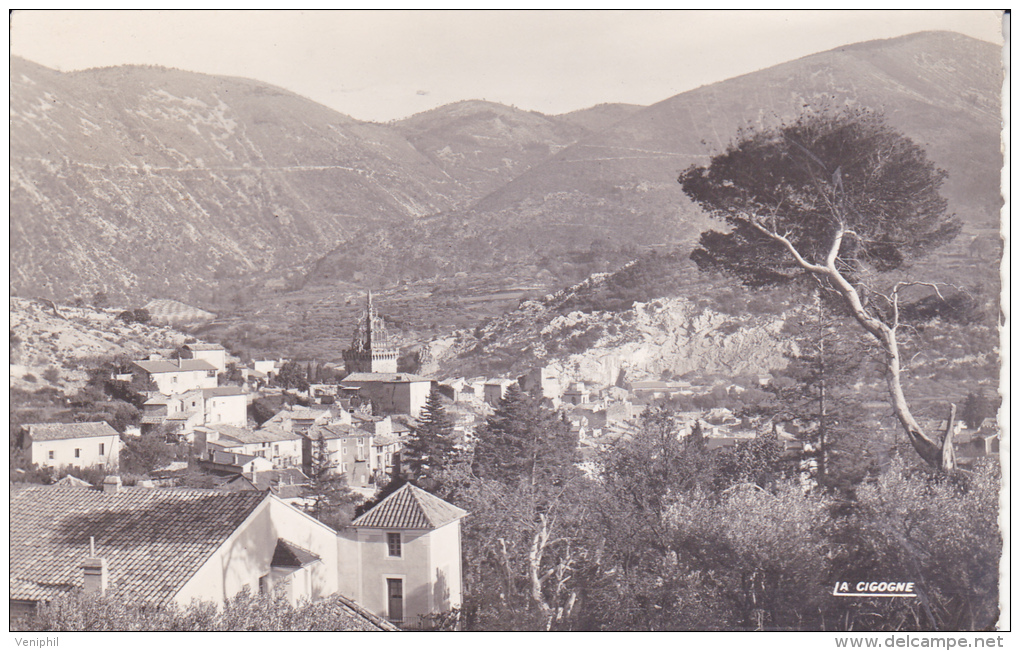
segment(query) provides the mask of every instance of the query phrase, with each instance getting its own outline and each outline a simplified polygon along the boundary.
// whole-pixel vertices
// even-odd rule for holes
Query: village
[[[292,604],[331,596],[342,600],[352,617],[371,627],[414,626],[420,619],[459,608],[463,592],[460,520],[470,514],[408,482],[337,531],[308,515],[315,500],[311,478],[325,470],[365,501],[372,501],[387,484],[402,476],[401,448],[419,426],[431,394],[450,414],[457,448],[470,450],[476,430],[512,390],[523,392],[568,421],[580,466],[594,478],[601,454],[638,433],[645,410],[666,400],[709,393],[715,388],[684,381],[638,380],[623,386],[590,386],[541,366],[517,378],[465,377],[434,379],[398,371],[398,353],[369,292],[362,318],[352,327],[353,337],[334,382],[306,383],[306,388],[287,388],[276,381],[288,360],[264,360],[243,364],[219,344],[188,342],[172,353],[156,351],[109,380],[145,387],[140,422],[118,431],[105,421],[25,424],[21,432],[21,449],[29,466],[51,470],[64,478],[49,487],[17,483],[12,508],[12,612],[28,614],[40,603],[73,588],[187,605],[192,599],[221,601],[244,589],[259,593],[282,589]],[[696,428],[708,450],[728,449],[758,438],[767,424],[718,408],[673,412],[678,438],[690,437]],[[186,445],[189,455],[125,485],[118,472],[125,442],[155,433],[170,444]],[[998,453],[998,430],[990,424],[968,432],[957,422],[955,439],[960,463]],[[784,454],[808,476],[811,443],[799,437],[796,422],[770,426]],[[259,424],[252,416],[251,404],[266,397],[284,398],[281,408]],[[101,468],[103,484],[94,486],[74,476],[77,470]],[[722,386],[723,395],[742,393],[749,388],[732,383]],[[161,533],[141,545],[139,535],[153,526]],[[174,562],[174,573],[153,569]],[[760,376],[759,389],[773,378]]]

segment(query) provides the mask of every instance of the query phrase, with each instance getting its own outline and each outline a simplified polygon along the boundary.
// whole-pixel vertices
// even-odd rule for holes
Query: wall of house
[[[441,612],[461,606],[462,601],[462,570],[460,521],[458,520],[432,531],[429,536],[433,577],[433,612]]]
[[[275,467],[279,468],[298,467],[302,466],[302,441],[299,437],[294,439],[278,441],[272,443],[272,455],[271,459]]]
[[[352,597],[370,611],[384,617],[389,617],[386,588],[386,578],[399,578],[403,580],[403,596],[404,622],[416,623],[419,616],[433,612],[433,585],[432,578],[435,574],[431,559],[432,546],[430,542],[429,531],[409,530],[358,529],[357,533],[360,550],[360,585],[357,596]],[[402,536],[402,555],[398,558],[390,557],[388,553],[387,536],[388,532],[400,532]]]
[[[223,424],[243,427],[247,426],[247,400],[244,394],[229,396],[214,396],[206,400],[205,407],[205,424]]]
[[[59,440],[27,441],[30,452],[30,462],[43,467],[60,468],[66,466],[76,466],[81,467],[102,466],[115,470],[119,468],[119,455],[121,444],[119,436],[104,436]],[[79,456],[75,456],[75,450],[79,450]],[[100,445],[104,447],[100,455]],[[49,458],[52,451],[53,459]]]
[[[156,384],[159,392],[166,395],[170,395],[187,391],[198,388],[215,388],[219,385],[214,371],[196,370],[194,371],[182,371],[163,373],[156,373],[149,375]]]
[[[247,586],[250,592],[258,593],[260,577],[269,576],[270,584],[274,580],[271,563],[278,539],[283,538],[318,555],[322,560],[306,566],[291,583],[291,597],[296,600],[303,598],[317,599],[336,593],[338,588],[338,550],[336,532],[271,495],[265,500],[195,574],[173,598],[179,605],[186,605],[194,599],[219,603],[235,595]],[[280,579],[279,571],[275,578]]]
[[[186,349],[182,352],[184,357],[204,360],[216,367],[218,372],[224,372],[226,368],[226,350],[211,350],[191,351]]]

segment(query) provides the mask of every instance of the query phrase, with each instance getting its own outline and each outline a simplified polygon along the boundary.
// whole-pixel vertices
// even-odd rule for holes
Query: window
[[[178,379],[176,375],[172,375],[174,376],[171,376],[171,382],[172,384],[176,384]]]
[[[401,540],[401,533],[387,533],[387,539],[388,555],[391,557],[402,557]]]
[[[258,588],[259,594],[265,594],[269,592],[269,575],[267,574],[260,577],[258,581]]]
[[[105,444],[100,442],[99,447],[99,455],[102,456],[105,454]]]
[[[75,448],[74,453],[74,457],[76,458],[80,458],[81,454],[81,449],[79,448]]]
[[[347,455],[348,454],[348,450],[347,447],[343,447],[342,452],[343,455]]]
[[[51,450],[48,453],[48,459],[52,460],[55,459],[55,451]]]

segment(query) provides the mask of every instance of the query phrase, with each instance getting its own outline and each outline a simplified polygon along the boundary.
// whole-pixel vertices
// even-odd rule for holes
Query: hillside
[[[151,352],[176,348],[185,342],[187,335],[168,327],[149,324],[125,323],[117,318],[118,310],[99,310],[87,307],[73,307],[15,297],[11,299],[10,318],[11,387],[28,391],[50,386],[70,394],[86,380],[86,370],[97,365],[95,361],[125,356],[140,359]]]
[[[537,164],[588,134],[591,130],[578,125],[577,121],[559,119],[490,102],[478,101],[461,101],[418,114],[393,124],[417,149],[457,182],[470,189],[472,196],[480,198],[504,185]]]
[[[600,132],[645,108],[639,105],[619,103],[604,103],[592,107],[554,116],[558,119],[577,125],[591,132]]]
[[[999,148],[999,101],[1002,73],[996,46],[953,33],[922,33],[894,39],[863,43],[817,54],[678,95],[639,111],[620,122],[556,154],[466,210],[428,221],[432,237],[418,237],[419,242],[453,239],[478,260],[485,249],[500,262],[535,259],[604,242],[649,245],[692,243],[706,224],[682,194],[675,177],[690,164],[701,163],[727,145],[741,126],[788,118],[809,103],[857,103],[883,110],[891,124],[924,146],[933,160],[950,173],[944,189],[951,210],[963,219],[970,237],[998,227],[1000,153]]]
[[[989,306],[997,297],[999,124],[999,57],[995,46],[952,33],[925,33],[840,48],[697,89],[647,107],[605,105],[552,117],[485,102],[460,102],[389,125],[364,124],[267,84],[149,67],[126,67],[63,73],[13,59],[11,106],[11,291],[18,296],[87,297],[102,289],[115,299],[176,299],[220,316],[207,330],[264,349],[301,332],[287,353],[316,356],[336,351],[336,319],[366,287],[389,290],[408,342],[490,319],[526,298],[554,291],[597,272],[612,272],[650,250],[686,252],[711,222],[687,202],[675,180],[679,171],[723,148],[740,126],[790,116],[809,101],[856,102],[883,109],[892,124],[917,140],[950,175],[944,191],[966,229],[956,242],[919,264],[914,273],[966,285]],[[714,295],[722,285],[707,283],[696,290]],[[658,298],[646,287],[639,302]]]
[[[11,290],[17,295],[67,297],[104,290],[112,295],[222,302],[236,285],[247,287],[272,280],[282,285],[285,268],[311,260],[363,230],[378,231],[445,210],[461,203],[466,191],[393,129],[357,121],[281,89],[258,82],[149,67],[130,66],[61,73],[15,58],[11,70]]]

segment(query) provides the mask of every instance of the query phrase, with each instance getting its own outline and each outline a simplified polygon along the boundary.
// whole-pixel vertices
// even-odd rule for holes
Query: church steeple
[[[383,321],[374,309],[372,291],[368,290],[366,308],[355,329],[351,348],[343,353],[347,373],[369,372],[374,373],[396,373],[398,350],[390,341]]]

